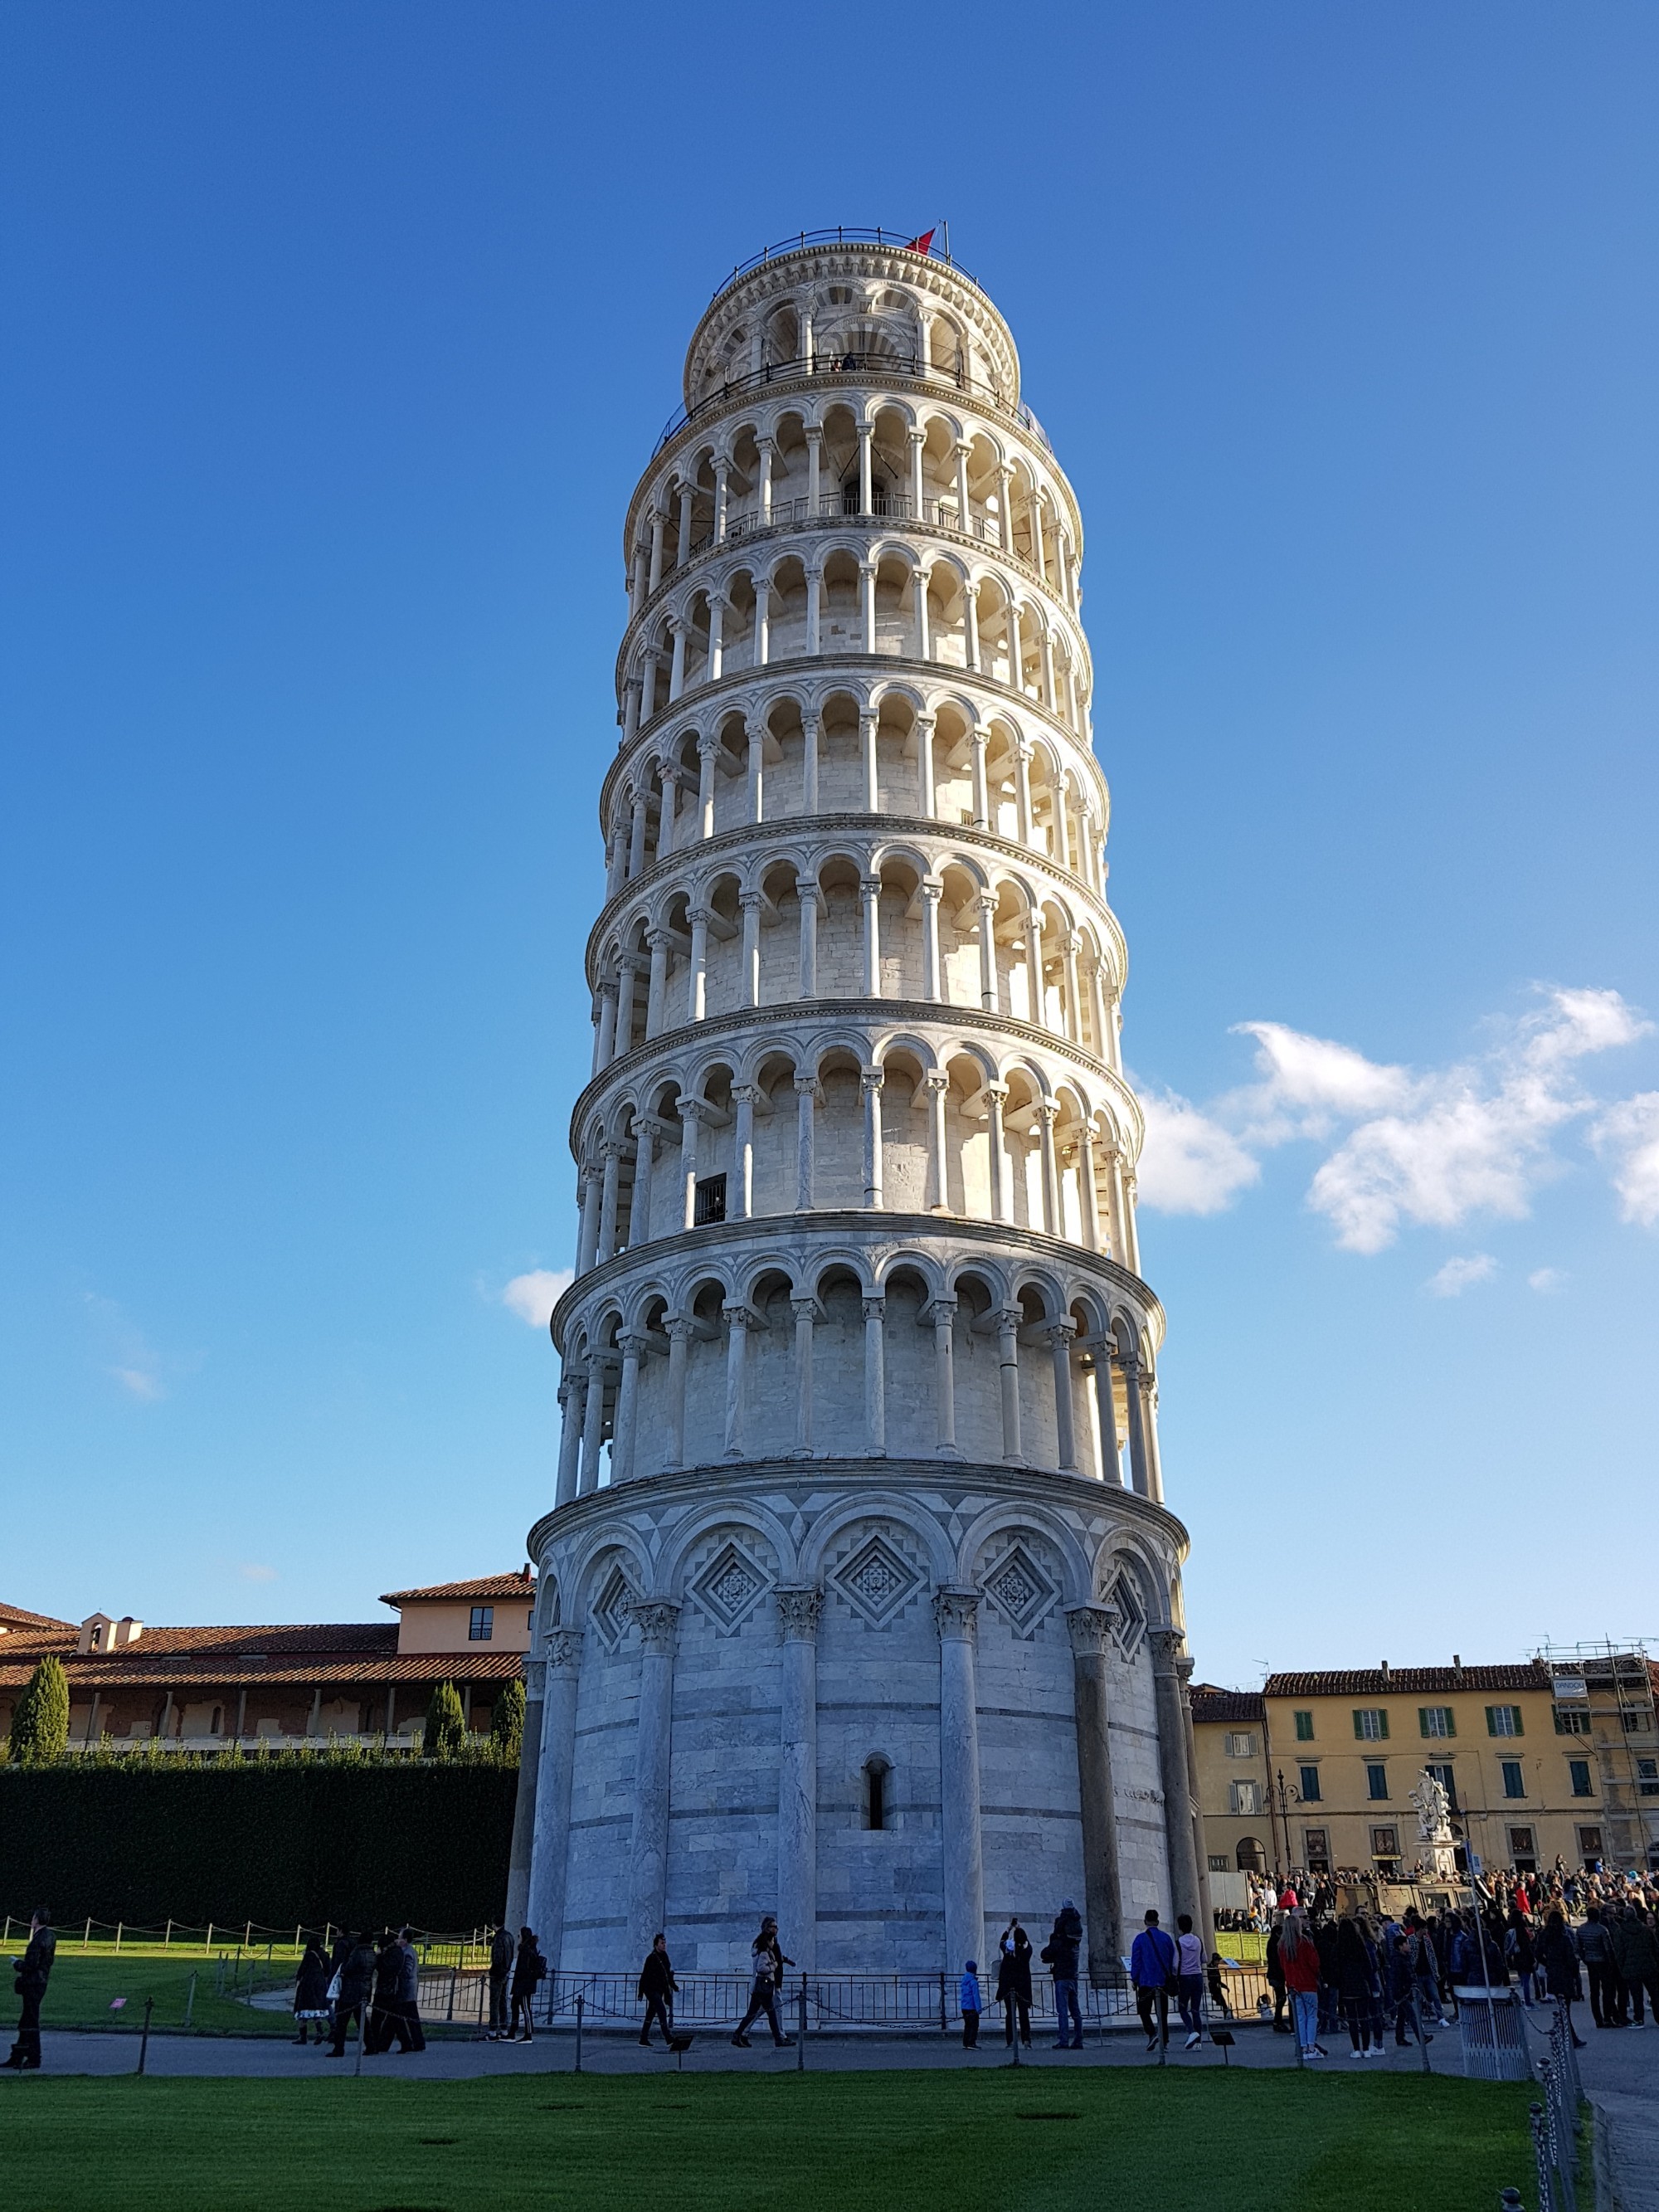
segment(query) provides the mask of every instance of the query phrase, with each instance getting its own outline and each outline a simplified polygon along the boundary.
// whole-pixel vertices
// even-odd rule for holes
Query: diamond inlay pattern
[[[619,1566],[613,1568],[592,1609],[592,1620],[605,1649],[615,1651],[630,1625],[630,1610],[635,1594]]]
[[[882,1626],[896,1616],[922,1586],[922,1574],[881,1536],[872,1534],[830,1578],[833,1585],[860,1616],[873,1626]]]
[[[763,1569],[734,1541],[728,1541],[720,1549],[692,1584],[692,1594],[702,1608],[725,1633],[734,1630],[752,1611],[770,1586],[770,1578]]]
[[[1018,1637],[1029,1638],[1054,1602],[1057,1593],[1050,1577],[1038,1566],[1023,1545],[1017,1544],[988,1577],[985,1587],[988,1595]]]

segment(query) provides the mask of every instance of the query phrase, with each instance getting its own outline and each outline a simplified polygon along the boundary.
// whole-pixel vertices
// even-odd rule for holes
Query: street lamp
[[[1281,1766],[1268,1784],[1270,1820],[1273,1814],[1273,1800],[1277,1799],[1279,1821],[1283,1832],[1284,1844],[1284,1870],[1279,1885],[1281,1892],[1291,1869],[1291,1858],[1288,1808],[1290,1804],[1304,1802],[1302,1793],[1292,1785],[1287,1784]]]

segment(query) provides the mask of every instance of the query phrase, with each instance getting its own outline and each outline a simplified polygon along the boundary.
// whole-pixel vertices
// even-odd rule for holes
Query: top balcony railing
[[[916,502],[910,495],[878,489],[872,491],[869,510],[861,510],[840,491],[819,495],[816,507],[808,496],[774,500],[764,516],[758,510],[739,513],[728,518],[723,542],[732,544],[765,530],[819,521],[831,523],[880,518],[903,522],[920,521],[923,526],[971,537],[991,548],[1001,549],[1000,527],[996,515],[970,516],[964,525],[955,499],[924,498],[918,515]],[[687,558],[693,559],[710,550],[718,541],[711,527],[691,540]]]
[[[1000,387],[970,375],[964,370],[929,362],[913,354],[827,351],[781,363],[771,363],[726,380],[693,405],[683,408],[666,423],[653,449],[653,456],[690,424],[730,403],[732,398],[777,384],[790,384],[818,376],[856,375],[870,373],[954,390],[987,404],[1016,421],[1052,453],[1051,443],[1032,411],[1023,402],[1011,404]]]
[[[839,226],[799,233],[768,247],[738,264],[715,288],[710,298],[716,298],[752,270],[781,257],[818,245],[873,244],[889,249],[918,251],[920,257],[937,260],[951,268],[953,273],[978,289],[984,289],[972,275],[952,259],[946,243],[938,252],[916,247],[912,242],[916,234],[890,229]]]

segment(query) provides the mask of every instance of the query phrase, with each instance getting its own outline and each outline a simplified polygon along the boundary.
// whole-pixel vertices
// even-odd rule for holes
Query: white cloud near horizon
[[[500,1303],[532,1327],[546,1329],[558,1298],[574,1280],[574,1270],[534,1269],[514,1277],[507,1283],[500,1293]]]
[[[1587,1058],[1635,1042],[1654,1028],[1614,990],[1550,988],[1524,1015],[1490,1024],[1485,1048],[1474,1057],[1424,1073],[1370,1060],[1353,1048],[1266,1021],[1237,1025],[1255,1042],[1256,1079],[1200,1108],[1176,1093],[1154,1093],[1146,1100],[1148,1128],[1139,1184],[1146,1203],[1166,1212],[1219,1212],[1260,1176],[1259,1154],[1296,1139],[1328,1146],[1310,1183],[1306,1202],[1332,1223],[1340,1248],[1366,1255],[1387,1249],[1407,1224],[1455,1229],[1474,1216],[1524,1218],[1535,1188],[1565,1170],[1551,1140],[1567,1125],[1595,1115],[1589,1133],[1597,1152],[1610,1159],[1625,1218],[1647,1226],[1659,1221],[1659,1091],[1605,1104],[1582,1087],[1577,1067]]]
[[[1425,1287],[1431,1295],[1441,1297],[1456,1297],[1469,1287],[1489,1279],[1498,1272],[1498,1262],[1490,1254],[1476,1255],[1449,1258],[1429,1279]]]

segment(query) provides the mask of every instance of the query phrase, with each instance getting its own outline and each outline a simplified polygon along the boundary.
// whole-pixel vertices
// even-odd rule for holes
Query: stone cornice
[[[1052,855],[1038,854],[991,830],[908,814],[843,812],[792,815],[723,830],[655,859],[603,905],[587,940],[585,970],[590,990],[597,988],[596,951],[619,915],[644,891],[670,879],[677,869],[690,872],[697,859],[741,852],[751,844],[766,848],[768,861],[786,856],[778,848],[803,836],[898,839],[920,843],[927,839],[997,855],[1045,878],[1073,898],[1079,895],[1105,927],[1118,957],[1120,990],[1127,981],[1127,942],[1112,907],[1077,872],[1066,870]]]
[[[794,1210],[683,1230],[615,1255],[578,1276],[560,1297],[550,1319],[550,1334],[562,1354],[568,1325],[583,1307],[635,1274],[659,1273],[669,1255],[720,1252],[800,1240],[819,1240],[843,1248],[850,1243],[928,1249],[948,1243],[989,1247],[1060,1261],[1068,1268],[1091,1270],[1127,1297],[1145,1315],[1155,1347],[1161,1346],[1166,1323],[1163,1307],[1147,1284],[1118,1261],[1048,1232],[964,1216],[892,1212],[871,1208],[823,1208],[805,1212]]]
[[[1029,1048],[1053,1053],[1107,1085],[1125,1107],[1134,1133],[1133,1152],[1138,1156],[1144,1133],[1144,1116],[1125,1079],[1091,1052],[1042,1027],[979,1008],[925,1001],[860,999],[795,1000],[787,1004],[740,1009],[665,1030],[613,1060],[585,1085],[573,1106],[568,1133],[573,1158],[580,1162],[580,1133],[583,1120],[600,1097],[692,1041],[737,1036],[757,1029],[786,1030],[802,1024],[868,1029],[936,1030],[958,1034],[982,1033],[1009,1037]]]
[[[1103,836],[1109,822],[1109,790],[1105,771],[1090,741],[1036,699],[981,672],[892,655],[823,652],[769,661],[763,668],[732,671],[658,708],[630,741],[620,744],[602,779],[600,805],[605,807],[613,781],[641,752],[649,750],[672,717],[682,716],[688,724],[717,722],[734,708],[732,696],[745,689],[776,690],[794,696],[804,690],[846,691],[848,676],[881,678],[901,673],[908,684],[918,688],[931,686],[963,695],[988,694],[993,716],[999,711],[1035,720],[1097,778],[1103,805]]]
[[[1095,1478],[994,1462],[896,1455],[880,1459],[854,1457],[802,1461],[772,1459],[727,1462],[638,1479],[605,1488],[540,1516],[527,1534],[527,1556],[540,1562],[549,1542],[579,1534],[611,1513],[643,1508],[656,1516],[665,1510],[714,1498],[738,1502],[781,1491],[802,1504],[829,1495],[839,1506],[866,1493],[876,1498],[884,1492],[967,1493],[998,1502],[1025,1503],[1064,1513],[1105,1514],[1165,1545],[1183,1563],[1189,1542],[1187,1528],[1168,1507]]]

